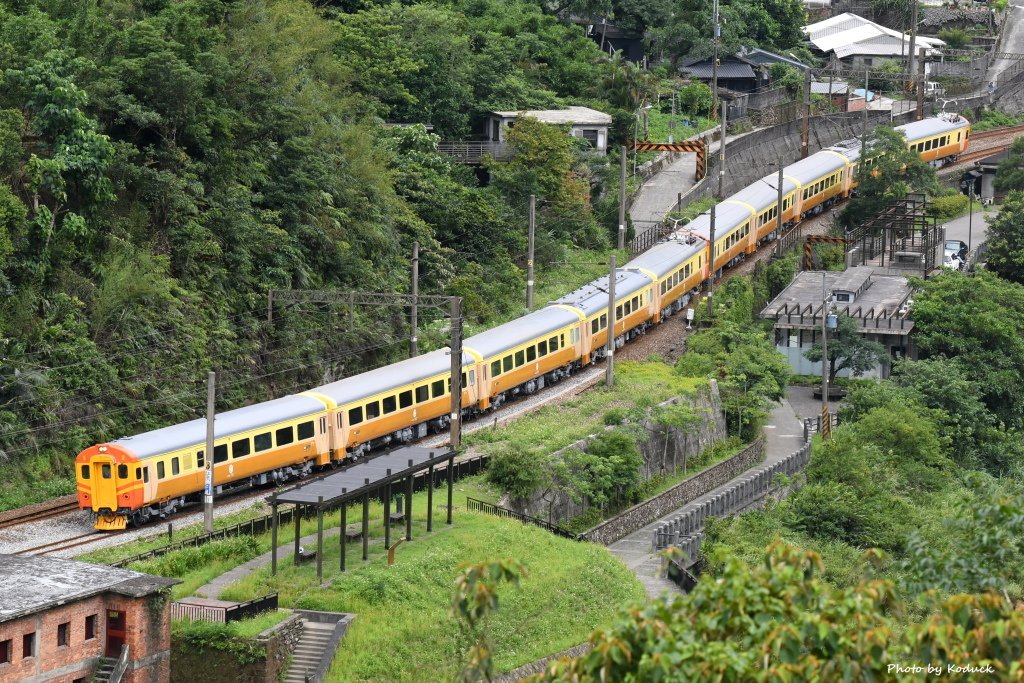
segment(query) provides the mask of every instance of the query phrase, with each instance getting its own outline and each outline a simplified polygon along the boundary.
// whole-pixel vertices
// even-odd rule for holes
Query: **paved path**
[[[630,216],[637,225],[637,233],[647,228],[649,224],[663,220],[666,214],[675,207],[679,193],[684,193],[695,183],[696,155],[692,153],[682,155],[675,161],[647,180],[629,208]]]
[[[988,219],[991,215],[994,219],[994,212],[988,217],[984,211],[976,210],[971,215],[970,222],[967,215],[953,219],[944,225],[946,232],[946,240],[958,239],[966,243],[969,242],[972,249],[986,240],[987,235]]]
[[[1024,52],[1024,6],[1013,3],[1010,8],[1004,23],[1002,39],[1000,45],[1000,51],[1008,53],[1019,53]],[[993,61],[989,68],[986,78],[986,85],[990,82],[997,80],[1000,74],[1015,64],[1016,60],[998,59]]]
[[[678,593],[678,586],[661,575],[661,558],[652,552],[652,537],[655,529],[659,524],[676,516],[682,508],[680,508],[609,546],[609,550],[623,561],[637,576],[644,585],[649,597],[654,598],[666,591]],[[799,449],[803,442],[803,426],[788,399],[783,399],[779,405],[773,409],[765,429],[766,443],[765,447],[766,459],[756,467],[762,467],[779,461]],[[729,488],[745,477],[747,473],[742,473],[725,484],[686,504],[704,501]]]

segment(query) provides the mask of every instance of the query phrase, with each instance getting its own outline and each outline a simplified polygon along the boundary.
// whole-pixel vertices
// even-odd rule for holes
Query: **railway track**
[[[974,164],[975,162],[1008,149],[1016,139],[1024,134],[1024,125],[1016,125],[972,133],[970,141],[970,150],[960,155],[956,162],[943,167],[939,172],[942,176],[952,172]]]
[[[19,555],[45,555],[56,552],[78,547],[112,537],[124,533],[124,531],[109,533],[95,531],[63,539],[16,551],[12,554]]]
[[[79,509],[76,501],[66,501],[65,498],[49,501],[45,504],[39,504],[10,511],[0,518],[0,530],[63,515]]]

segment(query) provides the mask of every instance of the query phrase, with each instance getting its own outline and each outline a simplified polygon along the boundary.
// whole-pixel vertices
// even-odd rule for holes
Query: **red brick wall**
[[[96,659],[104,655],[107,610],[124,610],[126,614],[126,635],[130,656],[129,667],[123,679],[124,683],[169,683],[170,629],[169,599],[159,595],[136,599],[107,594],[86,599],[0,624],[0,640],[12,640],[12,662],[0,665],[0,683],[37,682],[70,683],[79,678],[88,678],[96,664]],[[36,632],[34,657],[23,658],[23,635]],[[97,617],[94,639],[85,640],[85,618],[94,613]],[[58,625],[66,622],[70,624],[68,646],[58,646]]]

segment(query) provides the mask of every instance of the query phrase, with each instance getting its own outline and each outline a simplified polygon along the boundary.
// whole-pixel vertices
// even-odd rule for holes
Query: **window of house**
[[[66,622],[58,625],[57,634],[57,643],[58,647],[65,647],[69,645],[69,639],[70,623]]]
[[[214,446],[214,464],[226,462],[228,459],[228,449],[227,444],[222,444]]]
[[[157,461],[157,476],[159,480],[165,478],[165,463],[162,461]]]
[[[0,641],[0,664],[10,663],[12,659],[12,640],[9,639]]]
[[[313,438],[315,434],[314,424],[311,420],[307,422],[301,423],[297,426],[297,439],[302,440]]]
[[[35,632],[23,634],[23,658],[33,657],[35,653]]]
[[[180,472],[180,462],[178,457],[173,457],[171,460],[171,466],[172,476],[177,476]],[[225,450],[225,459],[226,457],[226,448]],[[215,451],[216,454],[216,448]]]
[[[265,432],[267,433],[258,434],[253,437],[254,451],[259,452],[271,449],[273,445],[272,442],[272,436],[270,432]]]
[[[118,466],[118,478],[123,479],[128,479],[129,470],[128,465],[122,464]]]
[[[592,147],[597,148],[598,144],[598,137],[599,131],[596,129],[582,129],[582,135],[583,139],[587,141]]]
[[[90,640],[96,637],[96,624],[97,614],[86,616],[85,623],[85,640]]]
[[[232,457],[235,458],[239,458],[244,457],[250,454],[251,450],[250,442],[248,438],[234,441],[231,445]]]
[[[411,406],[413,402],[412,390],[407,390],[399,393],[399,408],[407,408]]]
[[[292,426],[281,428],[275,431],[276,443],[279,446],[287,445],[294,441],[294,434]]]
[[[445,391],[445,385],[443,380],[437,380],[432,383],[431,388],[431,392],[432,398],[437,398],[444,395]]]
[[[396,400],[395,396],[389,396],[382,399],[383,412],[385,415],[392,413],[396,410]]]
[[[380,405],[378,401],[373,401],[366,404],[365,409],[366,419],[368,420],[378,418],[380,415]]]

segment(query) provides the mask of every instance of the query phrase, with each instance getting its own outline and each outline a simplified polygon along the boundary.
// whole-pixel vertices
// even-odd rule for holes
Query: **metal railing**
[[[501,517],[510,518],[543,528],[556,535],[578,541],[578,536],[567,529],[547,521],[487,502],[467,497],[467,509],[482,512]]]
[[[495,161],[509,161],[514,155],[514,150],[505,143],[482,141],[446,141],[438,143],[438,152],[451,157],[457,161],[468,164],[480,164],[488,156]]]

